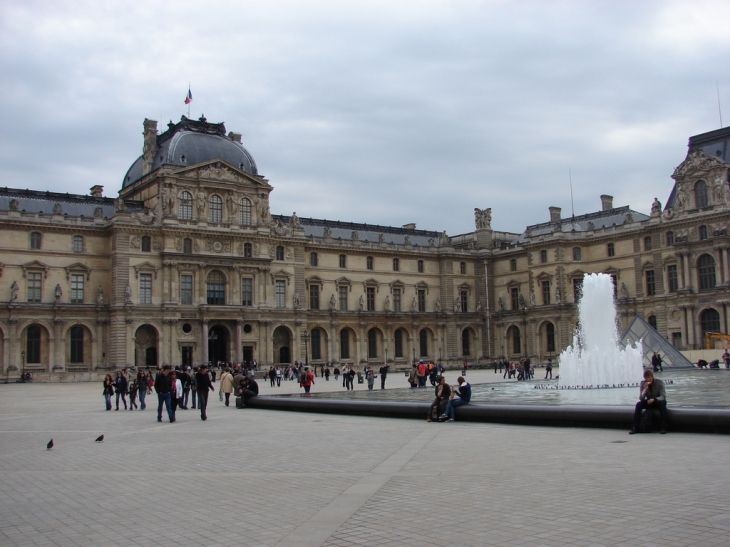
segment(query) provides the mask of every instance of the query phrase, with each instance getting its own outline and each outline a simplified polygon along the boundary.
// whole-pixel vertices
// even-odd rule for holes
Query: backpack
[[[307,382],[307,372],[303,371],[300,375],[299,380],[300,384],[301,382],[302,384]]]

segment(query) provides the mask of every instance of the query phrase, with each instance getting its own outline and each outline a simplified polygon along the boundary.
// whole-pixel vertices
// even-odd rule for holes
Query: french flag
[[[192,102],[193,99],[192,94],[190,88],[189,89],[187,95],[185,99],[184,104],[188,104]]]

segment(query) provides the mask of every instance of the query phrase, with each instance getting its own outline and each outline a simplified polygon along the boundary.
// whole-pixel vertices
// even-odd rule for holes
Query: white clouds
[[[244,143],[274,187],[272,211],[394,225],[416,220],[421,227],[459,233],[470,229],[473,207],[492,207],[495,228],[514,231],[546,219],[548,204],[570,208],[566,169],[571,165],[576,175],[576,214],[598,209],[598,195],[606,192],[644,212],[656,194],[663,201],[671,188],[670,171],[683,159],[687,136],[716,128],[717,111],[712,94],[716,73],[730,50],[727,37],[706,13],[726,14],[725,4],[704,4],[696,11],[681,3],[485,2],[266,2],[29,3],[0,6],[0,69],[4,84],[0,91],[0,184],[81,193],[100,182],[112,196],[128,166],[140,154],[142,118],[159,119],[161,126],[187,111],[182,102],[190,80],[194,96],[191,114],[226,123],[228,129],[243,132]]]

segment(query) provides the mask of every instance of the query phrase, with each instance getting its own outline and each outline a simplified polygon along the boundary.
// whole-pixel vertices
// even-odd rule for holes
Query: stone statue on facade
[[[560,304],[561,302],[561,295],[560,290],[558,286],[556,286],[555,293],[555,299],[557,304]]]
[[[530,290],[529,297],[530,304],[533,308],[536,304],[536,300],[535,293],[533,290]]]
[[[294,308],[299,308],[300,306],[300,296],[298,292],[294,292],[293,299],[293,304]]]
[[[619,290],[621,298],[628,298],[628,291],[625,285],[626,284],[622,282],[622,283]]]
[[[293,212],[290,218],[289,223],[292,228],[297,228],[301,227],[299,219],[295,212]]]
[[[474,209],[475,221],[475,226],[477,230],[486,229],[491,229],[491,208],[487,208],[482,210],[476,208]]]
[[[130,304],[132,303],[132,290],[130,285],[128,284],[125,288],[125,303]]]
[[[478,301],[476,307],[476,311],[477,313],[481,313],[482,309],[482,306],[481,301]]]
[[[364,308],[364,299],[363,295],[360,295],[359,300],[359,310],[361,310],[361,312]]]
[[[16,199],[12,199],[10,202],[10,210],[13,211],[18,211],[19,209],[19,201]]]
[[[206,200],[206,196],[203,192],[199,192],[197,193],[196,202],[196,206],[198,213],[198,214],[201,218],[204,214]]]
[[[328,227],[324,227],[323,237],[326,238],[331,238],[331,229]]]
[[[411,310],[413,312],[415,312],[417,309],[417,303],[415,295],[412,299]]]
[[[238,210],[238,204],[236,199],[233,194],[228,196],[226,201],[228,210],[229,217],[229,221],[232,221],[233,217],[234,217]]]
[[[459,313],[461,310],[461,303],[459,298],[456,298],[454,302],[454,311],[455,313]]]
[[[435,310],[437,312],[441,312],[441,305],[440,298],[438,298],[436,299]]]
[[[13,281],[11,285],[11,295],[10,302],[14,302],[17,301],[19,292],[19,287],[16,281]]]
[[[62,295],[62,289],[60,285],[61,284],[57,284],[54,291],[55,302],[57,303],[60,302]]]
[[[336,298],[334,294],[332,294],[330,298],[330,309],[334,310],[336,307]]]
[[[385,243],[385,237],[383,233],[380,233],[378,236],[378,242],[381,243]]]
[[[389,296],[386,296],[385,301],[385,310],[388,311],[390,310],[390,301]]]
[[[352,241],[356,241],[359,240],[359,233],[356,231],[352,231],[351,236]]]
[[[500,311],[504,311],[504,303],[502,298],[500,296],[498,299],[498,304]]]
[[[652,217],[659,216],[661,213],[661,204],[657,198],[655,196],[655,198],[651,206],[651,215]]]
[[[101,285],[100,284],[97,291],[97,295],[96,302],[98,306],[103,305],[104,301],[104,293],[103,289]]]

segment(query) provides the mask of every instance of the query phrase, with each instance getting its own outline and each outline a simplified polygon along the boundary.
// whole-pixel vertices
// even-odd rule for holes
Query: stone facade
[[[583,273],[604,272],[614,276],[621,328],[638,313],[681,350],[702,347],[705,330],[728,331],[728,231],[730,195],[726,152],[730,129],[691,137],[688,156],[674,172],[675,185],[664,208],[655,200],[649,216],[613,204],[610,196],[601,196],[601,211],[564,220],[559,209],[551,206],[549,222],[528,226],[522,234],[493,231],[490,209],[475,209],[475,231],[455,236],[416,229],[415,223],[398,228],[275,215],[269,212],[270,183],[260,175],[236,133],[225,134],[224,125],[184,119],[160,135],[155,122],[146,119],[143,153],[127,174],[117,199],[105,198],[97,185],[88,197],[13,189],[0,190],[0,288],[3,373],[92,371],[131,365],[257,360],[264,364],[305,360],[313,362],[408,364],[419,357],[449,363],[487,361],[503,355],[541,361],[560,352],[571,341],[577,318],[575,301]]]

